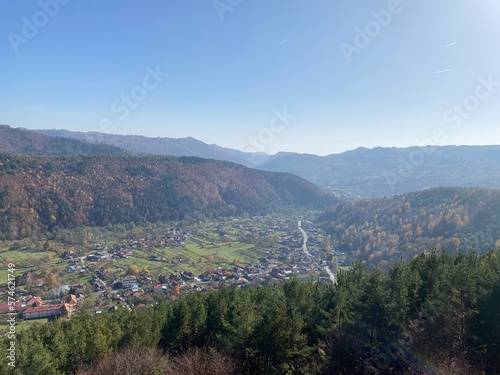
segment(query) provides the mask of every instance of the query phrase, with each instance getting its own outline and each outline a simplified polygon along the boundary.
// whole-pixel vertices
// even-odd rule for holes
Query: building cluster
[[[55,318],[63,316],[68,316],[73,313],[75,307],[79,301],[75,294],[67,294],[57,301],[44,302],[40,297],[32,296],[25,300],[16,302],[14,306],[10,305],[7,303],[0,304],[0,313],[5,314],[14,312],[21,315],[24,320],[34,319]]]

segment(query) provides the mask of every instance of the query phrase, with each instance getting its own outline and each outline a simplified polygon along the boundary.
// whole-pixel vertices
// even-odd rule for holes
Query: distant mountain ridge
[[[360,148],[342,153],[325,156],[291,153],[279,153],[269,158],[257,168],[264,170],[288,172],[304,178],[323,188],[341,194],[364,197],[378,197],[389,196],[442,186],[476,187],[495,188],[500,187],[500,146],[428,146],[430,147],[386,148],[379,147],[372,149]]]
[[[214,144],[210,145],[191,137],[183,138],[148,137],[137,135],[123,135],[109,134],[97,132],[77,132],[65,130],[47,129],[42,129],[35,132],[51,136],[71,138],[98,144],[109,144],[137,154],[149,154],[179,156],[195,156],[210,159],[230,161],[250,167],[255,167],[266,159],[270,155],[262,154],[254,154],[221,147]]]
[[[285,152],[270,156],[266,154],[245,152],[208,144],[190,137],[181,139],[165,138],[152,138],[134,135],[117,135],[92,132],[88,133],[63,130],[43,130],[31,131],[9,128],[13,131],[27,135],[31,133],[40,136],[60,137],[55,141],[64,145],[58,149],[50,145],[45,138],[47,150],[43,151],[41,146],[32,150],[18,146],[3,147],[0,141],[0,152],[9,152],[19,154],[62,154],[80,150],[90,154],[121,153],[150,154],[181,156],[194,156],[218,160],[229,161],[250,167],[275,172],[288,172],[306,179],[323,189],[330,191],[344,198],[377,197],[391,196],[431,188],[444,186],[500,188],[500,146],[447,146],[395,148],[360,148],[338,154],[323,156]],[[69,138],[85,142],[74,146]],[[4,151],[12,148],[17,152]]]
[[[100,154],[117,155],[128,154],[128,152],[118,147],[107,144],[95,144],[77,139],[48,136],[34,131],[18,128],[13,128],[7,125],[0,125],[0,153],[6,154],[23,155],[84,155],[88,154],[95,155]]]

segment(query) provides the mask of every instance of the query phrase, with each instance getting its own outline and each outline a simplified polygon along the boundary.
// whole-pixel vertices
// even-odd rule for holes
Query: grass
[[[352,268],[352,266],[339,266],[338,269],[339,267],[339,271],[350,271]]]
[[[14,263],[18,267],[31,265],[38,260],[47,261],[46,254],[42,252],[31,252],[19,250],[13,250],[11,251],[7,251],[0,253],[0,259],[5,262],[9,262]]]
[[[252,250],[254,245],[236,242],[226,243],[216,243],[213,245],[200,246],[203,241],[196,239],[188,239],[183,247],[165,247],[143,248],[134,249],[133,254],[129,259],[119,259],[115,261],[109,261],[103,264],[97,263],[102,266],[115,277],[123,276],[131,265],[136,265],[140,269],[147,268],[152,275],[173,273],[181,270],[195,273],[197,275],[205,272],[208,267],[215,268],[221,267],[227,268],[232,266],[234,259],[241,263],[254,263],[261,254]],[[160,260],[158,261],[148,260],[150,255],[156,255]]]
[[[42,325],[48,322],[48,318],[44,318],[44,319],[21,320],[19,320],[19,324],[16,327],[16,332],[20,332],[28,329],[36,325]]]
[[[48,322],[48,318],[41,319],[25,320],[18,318],[16,318],[16,334],[31,328],[32,327],[36,325],[42,325]],[[9,330],[10,326],[9,324],[0,323],[0,332],[6,332]]]
[[[178,228],[193,233],[195,237],[187,238],[183,246],[173,247],[158,246],[133,249],[133,254],[127,259],[118,259],[94,263],[99,268],[103,268],[110,273],[112,278],[124,276],[131,265],[136,265],[141,271],[146,268],[151,276],[155,276],[172,273],[183,270],[192,272],[196,275],[203,273],[209,268],[215,269],[219,267],[226,268],[232,267],[235,260],[240,264],[259,263],[258,259],[267,255],[268,251],[273,252],[277,246],[276,237],[288,233],[280,229],[273,230],[268,234],[261,236],[260,232],[267,232],[270,219],[239,219],[200,222],[191,227]],[[0,245],[0,258],[3,262],[12,261],[17,267],[16,275],[26,271],[22,266],[36,264],[41,271],[45,268],[58,275],[59,284],[89,283],[91,277],[88,271],[82,274],[78,273],[68,273],[66,269],[69,263],[65,262],[59,264],[55,262],[61,259],[55,251],[50,252],[53,263],[45,263],[48,257],[47,252],[34,252],[29,250],[10,250],[16,243],[12,241],[2,241]],[[143,228],[137,227],[125,230],[90,228],[85,229],[94,234],[93,239],[81,244],[66,244],[62,238],[51,241],[51,247],[60,251],[74,249],[77,254],[89,254],[94,251],[89,245],[95,242],[103,243],[111,247],[115,244],[121,244],[133,239],[160,237],[168,232],[168,228],[177,226],[169,224],[164,226],[149,225]],[[238,241],[249,234],[256,240],[260,242],[262,246]],[[0,271],[0,284],[7,284],[7,271]],[[296,225],[295,219],[288,219],[286,224],[293,231]],[[222,222],[225,236],[219,237],[219,226]],[[152,255],[158,256],[159,260],[155,261],[147,259]],[[28,245],[21,243],[15,246],[22,246],[26,249]],[[42,246],[44,241],[39,241],[38,248]],[[74,237],[77,242],[78,230]],[[270,241],[260,241],[266,238]]]

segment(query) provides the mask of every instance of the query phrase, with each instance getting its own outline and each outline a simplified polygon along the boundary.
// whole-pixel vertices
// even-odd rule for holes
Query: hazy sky
[[[408,146],[422,144],[500,144],[500,0],[394,0],[388,1],[362,0],[219,0],[215,1],[185,0],[37,0],[0,2],[0,123],[29,128],[56,128],[178,138],[188,136],[227,147],[274,153],[281,150],[322,154],[334,153],[362,146]]]

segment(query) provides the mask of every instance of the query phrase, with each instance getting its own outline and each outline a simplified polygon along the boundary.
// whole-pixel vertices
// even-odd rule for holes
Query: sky
[[[404,147],[428,144],[500,144],[500,21],[500,2],[496,0],[369,0],[207,0],[146,0],[142,1],[122,0],[25,0],[0,2],[0,124],[31,129],[59,129],[178,138],[193,137],[207,143],[248,151],[273,153],[285,151],[324,155],[364,147]]]

